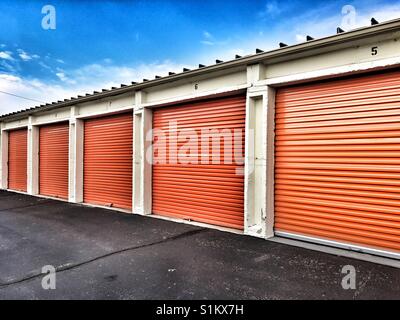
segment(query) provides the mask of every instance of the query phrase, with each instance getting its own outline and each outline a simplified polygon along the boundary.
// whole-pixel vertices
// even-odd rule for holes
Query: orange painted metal
[[[27,190],[27,129],[22,129],[18,130],[14,130],[9,132],[8,158],[8,189],[26,192]]]
[[[68,199],[69,155],[69,122],[59,123],[39,127],[39,193],[42,195],[60,198],[63,199]]]
[[[133,115],[132,112],[85,120],[84,134],[84,202],[92,204],[108,206],[130,210],[132,207],[132,172],[133,150]]]
[[[243,157],[244,151],[245,109],[245,97],[240,96],[226,98],[155,109],[153,115],[153,129],[165,131],[167,146],[164,150],[169,155],[169,143],[177,145],[178,150],[184,145],[198,148],[198,154],[193,157],[191,164],[184,164],[178,159],[177,163],[154,163],[153,168],[153,213],[166,216],[243,230],[244,210],[244,185],[243,164],[237,161],[228,162],[224,156],[224,143],[219,150],[213,149],[211,139],[208,143],[208,150],[203,150],[200,135],[202,129],[214,129],[240,132],[241,143],[232,146],[234,156]],[[174,137],[173,132],[169,128],[169,121],[176,121],[176,131],[181,133],[192,129],[198,138],[195,142]],[[219,157],[221,161],[212,162],[214,157]],[[201,160],[210,159],[207,164]]]
[[[400,251],[400,80],[400,71],[377,74],[278,89],[276,97],[275,187],[275,230],[280,231],[333,240],[341,242],[398,252]]]

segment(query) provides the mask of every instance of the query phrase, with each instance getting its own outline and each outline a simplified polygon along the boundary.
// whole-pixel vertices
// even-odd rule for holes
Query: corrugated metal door
[[[131,112],[129,113],[120,114],[104,117],[85,120],[84,133],[84,202],[99,205],[109,206],[126,209],[131,209],[132,205],[132,178],[133,144],[133,116]]]
[[[42,126],[39,129],[39,193],[42,195],[56,197],[64,199],[68,199],[69,154],[69,122]]]
[[[153,117],[153,127],[156,135],[158,130],[165,134],[167,163],[153,163],[153,213],[165,216],[195,221],[238,229],[243,229],[244,209],[244,187],[243,164],[239,162],[243,159],[244,145],[245,117],[245,98],[241,96],[183,105],[162,108],[154,110]],[[232,164],[229,160],[225,161],[224,151],[228,144],[223,144],[219,150],[213,148],[211,140],[204,136],[200,136],[201,131],[213,129],[217,132],[235,132],[239,141],[235,146],[232,142]],[[181,156],[174,160],[169,155],[169,151],[175,144],[178,151],[183,145],[195,147],[190,153],[190,161],[182,161]],[[155,159],[159,159],[156,149],[162,150],[155,145]],[[171,129],[175,125],[169,121],[175,121],[176,129]],[[180,134],[184,135],[183,139],[179,138]],[[195,140],[187,138],[196,136]],[[155,137],[155,143],[160,139]]]
[[[19,130],[14,130],[9,132],[9,139],[8,170],[8,188],[12,190],[27,192],[27,129],[21,129]]]
[[[314,84],[278,89],[276,103],[276,152],[275,227],[277,231],[298,234],[391,251],[400,252],[400,72],[396,71]]]

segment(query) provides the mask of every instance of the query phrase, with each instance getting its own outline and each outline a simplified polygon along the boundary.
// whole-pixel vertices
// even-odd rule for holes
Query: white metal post
[[[27,193],[33,195],[39,194],[39,154],[40,150],[39,141],[39,127],[33,125],[33,119],[31,115],[28,120],[27,145]]]
[[[133,173],[133,212],[137,214],[148,215],[152,213],[152,164],[147,160],[146,154],[151,145],[152,114],[152,110],[148,108],[143,108],[143,103],[145,103],[146,94],[142,91],[137,91],[135,95],[134,122],[134,150]]]
[[[141,144],[142,150],[142,161],[141,170],[142,174],[141,189],[143,208],[143,214],[147,215],[152,213],[152,164],[150,160],[152,160],[151,156],[152,136],[152,124],[153,110],[148,108],[143,108],[142,131],[142,140]]]
[[[78,114],[78,107],[71,107],[71,112],[69,126],[69,202],[78,203],[83,202],[83,156],[84,122],[82,119],[77,119],[76,117]]]
[[[267,87],[259,84],[265,74],[265,67],[261,64],[249,66],[247,70],[248,87],[246,102],[245,167],[245,193],[244,232],[249,235],[264,238],[271,236],[267,232],[267,177],[267,106],[268,96]]]
[[[1,188],[3,189],[7,189],[8,187],[8,131],[4,130],[2,130],[1,135]]]

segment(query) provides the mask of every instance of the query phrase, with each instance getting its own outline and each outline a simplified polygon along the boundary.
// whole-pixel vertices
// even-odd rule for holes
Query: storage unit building
[[[54,197],[64,199],[68,199],[69,169],[69,122],[63,122],[49,125],[40,126],[39,131],[39,194],[46,196]]]
[[[235,58],[226,62],[217,60],[215,64],[177,73],[107,89],[6,115],[0,117],[1,139],[1,187],[43,196],[59,197],[72,202],[111,207],[131,213],[204,225],[266,239],[272,238],[293,243],[293,238],[308,244],[343,248],[400,260],[400,19],[361,28],[290,46],[281,45],[278,49]]]
[[[275,229],[283,235],[296,234],[392,250],[400,251],[400,101],[400,71],[375,73],[370,75],[333,81],[328,81],[279,89],[276,96],[275,209]]]
[[[8,147],[8,189],[25,192],[27,191],[27,128],[17,130],[13,130],[8,133],[9,138]]]
[[[153,163],[153,213],[172,217],[201,222],[238,229],[243,229],[244,223],[244,182],[243,175],[238,174],[239,169],[243,171],[244,163],[237,163],[224,158],[225,152],[232,150],[234,157],[242,159],[244,151],[245,111],[245,96],[233,97],[155,109],[153,116],[153,129],[162,131],[165,135],[165,145],[158,148],[160,153],[165,151],[165,163]],[[172,159],[168,151],[175,145],[178,150],[184,145],[188,147],[183,154],[178,154],[178,159]],[[235,146],[232,141],[234,129],[238,134],[238,142]],[[170,127],[175,121],[176,127]],[[214,146],[218,142],[218,149]]]
[[[84,165],[83,198],[86,203],[94,204],[119,208],[128,209],[132,209],[132,163],[133,149],[132,145],[133,141],[133,117],[132,112],[121,114],[96,118],[86,119],[84,125],[84,157],[83,161]]]

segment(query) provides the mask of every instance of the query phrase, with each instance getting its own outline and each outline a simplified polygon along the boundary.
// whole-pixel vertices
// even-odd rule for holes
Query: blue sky
[[[229,1],[207,0],[189,1],[135,1],[131,0],[111,1],[45,1],[1,0],[0,5],[0,90],[41,101],[47,102],[98,89],[164,74],[201,63],[208,64],[219,58],[224,60],[233,58],[235,53],[246,54],[253,53],[256,47],[266,50],[275,48],[280,40],[292,44],[303,41],[306,34],[318,37],[333,34],[337,26],[342,25],[343,16],[342,9],[344,5],[352,5],[357,13],[354,27],[368,25],[371,15],[382,21],[400,17],[400,1],[376,0],[342,1],[286,1],[264,0],[245,1],[233,0]],[[38,105],[34,102],[14,97],[0,92],[0,113]],[[43,5],[52,4],[56,10],[56,30],[44,30],[41,25],[44,16],[41,12]]]

